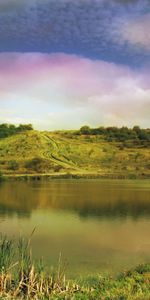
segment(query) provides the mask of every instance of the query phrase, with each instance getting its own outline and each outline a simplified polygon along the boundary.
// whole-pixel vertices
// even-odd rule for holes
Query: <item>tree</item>
[[[0,124],[0,138],[4,138],[18,133],[26,131],[33,130],[33,128],[32,124],[20,124],[18,127],[12,124],[7,124],[3,123],[5,124]]]
[[[20,124],[17,129],[19,132],[31,130],[33,130],[33,128],[32,124]]]
[[[86,125],[84,127],[83,125],[80,129],[80,133],[84,135],[90,135],[91,131],[90,127]]]

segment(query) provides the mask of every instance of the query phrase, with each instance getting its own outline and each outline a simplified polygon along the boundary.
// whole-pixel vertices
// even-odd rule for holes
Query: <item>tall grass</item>
[[[15,300],[20,299],[24,300],[25,299],[46,300],[50,299],[69,300],[87,300],[85,299],[94,300],[139,300],[150,299],[150,265],[143,265],[139,266],[134,270],[122,273],[118,277],[114,278],[102,276],[95,276],[80,280],[72,281],[66,280],[64,273],[65,271],[64,266],[61,262],[61,254],[58,263],[58,267],[53,273],[48,271],[44,266],[40,259],[37,263],[32,257],[31,244],[31,239],[27,240],[21,237],[18,242],[9,239],[5,236],[0,235],[0,299],[11,299]]]
[[[20,238],[17,242],[12,240],[8,240],[6,236],[1,235],[0,238],[0,299],[51,299],[52,295],[60,294],[67,289],[68,285],[67,285],[64,273],[64,266],[61,262],[61,255],[58,262],[58,268],[52,273],[48,272],[45,268],[42,260],[34,261],[32,257],[31,244],[31,239]]]

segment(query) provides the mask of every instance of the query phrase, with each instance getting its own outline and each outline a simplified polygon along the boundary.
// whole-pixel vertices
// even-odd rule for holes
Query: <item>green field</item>
[[[40,174],[59,175],[68,174],[68,176],[72,174],[82,176],[88,175],[117,178],[146,178],[150,176],[150,155],[149,146],[135,145],[127,141],[124,143],[120,141],[108,141],[101,135],[87,135],[81,134],[79,135],[72,131],[44,132],[30,130],[0,139],[0,170],[3,175]]]

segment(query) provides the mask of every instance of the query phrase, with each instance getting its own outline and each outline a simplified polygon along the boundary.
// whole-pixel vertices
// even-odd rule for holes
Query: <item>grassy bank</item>
[[[139,174],[131,173],[127,174],[119,173],[96,174],[86,173],[87,174],[64,173],[58,174],[60,173],[56,174],[10,174],[4,175],[0,178],[0,182],[5,181],[15,181],[13,180],[22,181],[48,181],[52,179],[78,179],[76,180],[83,179],[150,179],[150,175],[148,174]]]
[[[150,265],[141,265],[132,270],[124,272],[113,278],[108,276],[99,275],[82,279],[70,280],[66,280],[64,273],[65,271],[63,264],[59,260],[58,267],[55,271],[50,271],[45,267],[41,261],[34,261],[31,253],[30,240],[28,241],[21,238],[20,240],[15,242],[1,236],[0,241],[0,299],[37,299],[41,300],[52,299],[59,299],[64,300],[68,299],[77,300],[96,299],[111,300],[140,299],[138,300],[149,299],[150,291]]]
[[[149,144],[135,144],[130,141],[131,143],[112,140],[113,141],[108,141],[102,136],[78,135],[70,131],[66,132],[41,132],[32,130],[25,132],[19,133],[15,135],[0,139],[0,172],[9,178],[15,176],[18,178],[34,178],[38,177],[40,179],[44,177],[47,178],[125,178],[150,178],[150,164],[149,166],[150,157]]]

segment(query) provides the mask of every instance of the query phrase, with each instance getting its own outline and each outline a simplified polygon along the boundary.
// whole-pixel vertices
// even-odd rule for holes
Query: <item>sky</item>
[[[44,130],[67,129],[77,129],[84,125],[88,125],[92,127],[105,126],[126,126],[130,127],[137,125],[146,128],[150,126],[150,18],[150,0],[44,0],[0,0],[0,123],[32,123],[35,128]]]

